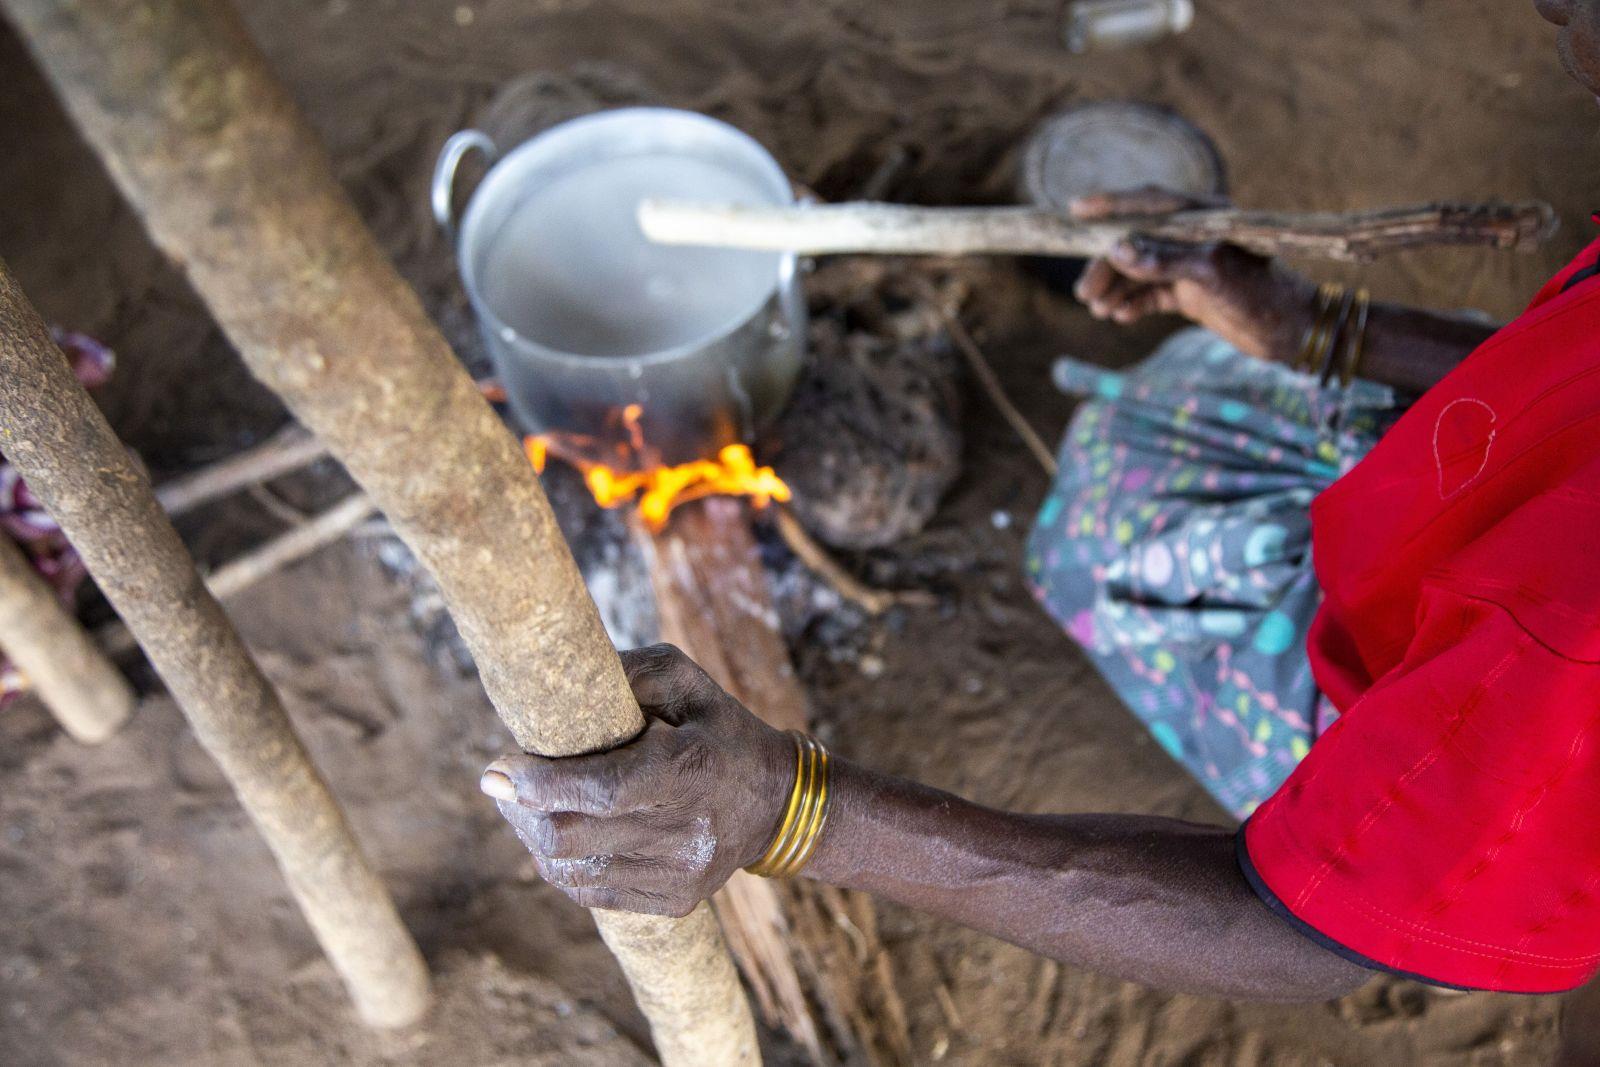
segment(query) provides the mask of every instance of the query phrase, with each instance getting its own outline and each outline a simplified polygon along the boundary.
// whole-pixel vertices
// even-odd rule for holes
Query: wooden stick
[[[423,962],[383,885],[366,863],[337,805],[299,742],[276,694],[201,579],[145,478],[76,378],[39,317],[0,263],[0,446],[74,546],[101,590],[138,639],[209,754],[214,758],[267,842],[310,926],[352,994],[363,1017],[376,1026],[404,1025],[418,1019],[428,1003],[428,978]]]
[[[1523,250],[1536,248],[1554,233],[1557,219],[1546,203],[1496,204],[1438,203],[1357,213],[1283,213],[1233,210],[1203,210],[1105,222],[1078,222],[1058,212],[1024,207],[978,208],[928,208],[868,202],[787,207],[647,199],[639,206],[639,224],[651,241],[790,252],[807,255],[853,253],[964,255],[972,253],[1099,257],[1135,233],[1194,243],[1230,242],[1270,256],[1297,255],[1361,262],[1383,254],[1426,245],[1476,245]]]
[[[136,698],[127,681],[66,610],[52,590],[13,541],[0,532],[0,647],[71,737],[84,744],[98,744],[113,735],[132,713]]]
[[[941,307],[940,312],[952,339],[988,397],[1039,463],[1052,481],[1058,473],[1058,465],[1054,455],[1032,426],[1007,396],[999,379],[981,350],[954,312]]]
[[[210,465],[168,481],[157,487],[156,497],[170,517],[177,517],[205,504],[237,491],[266,482],[304,467],[328,454],[327,445],[298,427],[288,427],[265,442]]]
[[[530,464],[353,209],[314,133],[272,74],[234,11],[222,0],[0,0],[3,7],[88,141],[143,219],[155,243],[175,259],[247,364],[360,484],[437,582],[497,710],[522,748],[553,757],[604,749],[636,736],[644,720]],[[709,907],[702,907],[680,921],[597,911],[601,934],[616,953],[668,1065],[752,1064],[759,1061],[753,1019]]]
[[[278,536],[222,565],[205,579],[207,590],[220,601],[224,601],[288,566],[343,538],[373,515],[376,509],[365,495],[357,493]],[[95,642],[108,656],[117,657],[132,651],[137,645],[128,628],[118,619],[96,629]]]
[[[844,598],[856,604],[872,615],[880,615],[896,605],[927,607],[937,605],[937,598],[923,590],[889,590],[873,588],[852,575],[815,540],[789,508],[780,505],[774,508],[774,520],[781,537],[796,557]]]

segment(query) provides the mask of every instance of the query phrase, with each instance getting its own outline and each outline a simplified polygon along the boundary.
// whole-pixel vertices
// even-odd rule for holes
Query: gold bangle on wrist
[[[746,868],[750,873],[769,878],[791,877],[798,873],[811,858],[826,820],[828,805],[828,753],[821,743],[799,731],[789,731],[796,744],[797,760],[795,781],[777,832],[760,859]]]
[[[1331,319],[1323,360],[1312,372],[1320,387],[1327,388],[1332,380],[1347,342],[1357,294],[1342,285],[1335,312]]]
[[[1332,342],[1338,323],[1338,312],[1346,293],[1346,287],[1337,283],[1327,282],[1319,285],[1316,309],[1312,324],[1306,331],[1299,356],[1294,369],[1302,373],[1315,374],[1323,364],[1332,346]]]
[[[1352,309],[1340,375],[1341,386],[1348,387],[1359,374],[1365,353],[1366,334],[1370,310],[1370,292],[1363,287],[1357,291]]]

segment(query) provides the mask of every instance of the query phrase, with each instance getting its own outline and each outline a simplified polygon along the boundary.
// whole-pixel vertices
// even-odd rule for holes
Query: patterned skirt
[[[1274,792],[1337,713],[1315,687],[1304,647],[1321,594],[1311,564],[1309,507],[1313,498],[1362,458],[1400,414],[1391,389],[1358,379],[1347,388],[1321,386],[1314,378],[1246,356],[1211,333],[1192,328],[1177,334],[1131,371],[1114,373],[1066,358],[1056,363],[1056,382],[1064,391],[1088,397],[1075,414],[1059,453],[1060,474],[1038,515],[1028,546],[1027,571],[1036,597],[1086,651],[1108,682],[1160,744],[1241,819]]]

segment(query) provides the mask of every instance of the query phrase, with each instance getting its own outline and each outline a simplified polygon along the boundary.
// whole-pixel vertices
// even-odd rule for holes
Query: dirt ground
[[[358,206],[470,361],[477,353],[448,249],[427,220],[426,184],[435,151],[513,78],[537,72],[536,111],[651,100],[712,112],[763,140],[795,178],[831,199],[854,195],[891,154],[904,153],[886,197],[934,204],[1006,200],[1015,146],[1038,119],[1071,101],[1119,95],[1172,104],[1216,136],[1240,201],[1253,206],[1347,208],[1443,197],[1545,197],[1566,221],[1561,239],[1537,256],[1448,251],[1322,275],[1360,276],[1382,296],[1509,315],[1590,233],[1597,114],[1556,65],[1551,36],[1525,3],[1206,1],[1191,33],[1154,48],[1077,58],[1059,46],[1057,0],[818,0],[470,0],[257,0],[240,5],[279,72],[317,126]],[[29,701],[0,714],[0,1063],[21,1065],[127,1063],[642,1063],[643,1024],[585,914],[544,886],[474,785],[481,766],[508,744],[484,697],[413,624],[414,593],[379,557],[379,541],[359,539],[326,551],[230,603],[438,974],[439,1004],[424,1026],[393,1035],[360,1029],[257,837],[153,680],[134,723],[98,750],[71,745]],[[927,531],[889,550],[851,561],[872,575],[939,586],[946,607],[856,627],[849,655],[802,640],[794,650],[823,734],[841,753],[1003,806],[1033,811],[1122,810],[1218,820],[1223,816],[1137,727],[1022,588],[1020,549],[1045,478],[990,406],[973,396],[963,473]],[[1555,1003],[1547,998],[1441,995],[1383,980],[1332,1005],[1260,1006],[1168,995],[1089,975],[889,905],[879,911],[921,1061],[972,1064],[1542,1064],[1553,1049]],[[120,431],[159,474],[193,466],[251,443],[282,420],[275,402],[250,380],[178,273],[162,261],[60,113],[10,32],[0,30],[0,250],[47,317],[110,342],[122,368],[101,400]],[[1126,332],[1097,325],[1014,263],[984,263],[969,317],[1025,413],[1054,440],[1071,409],[1047,387],[1049,360],[1064,351],[1120,365],[1145,352],[1167,324]],[[196,555],[212,564],[279,528],[267,509],[240,499],[184,524]],[[303,507],[339,491],[337,471],[319,469],[282,487]],[[775,1063],[793,1053],[770,1039]]]

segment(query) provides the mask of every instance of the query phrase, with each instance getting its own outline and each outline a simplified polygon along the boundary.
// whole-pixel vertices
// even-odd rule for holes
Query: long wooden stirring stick
[[[866,202],[786,207],[648,199],[639,208],[639,222],[646,236],[659,243],[791,252],[808,255],[846,253],[966,255],[971,254],[1018,254],[1087,257],[1103,255],[1134,233],[1189,242],[1228,241],[1267,255],[1297,255],[1358,262],[1419,245],[1470,245],[1523,250],[1535,249],[1556,231],[1555,211],[1544,202],[1466,204],[1444,202],[1355,213],[1292,213],[1213,209],[1101,222],[1078,222],[1058,212],[1024,207],[922,207]]]

